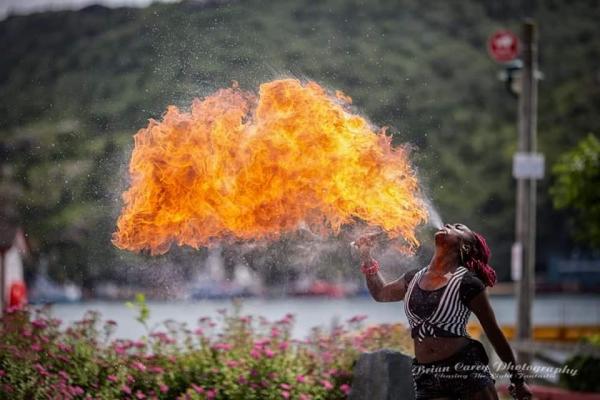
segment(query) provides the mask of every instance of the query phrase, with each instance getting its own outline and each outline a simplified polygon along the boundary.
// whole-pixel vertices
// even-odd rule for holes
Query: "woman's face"
[[[472,243],[474,235],[472,231],[465,225],[458,223],[453,224],[447,224],[442,228],[437,231],[434,236],[436,245],[452,246],[454,245],[458,246],[462,243]]]

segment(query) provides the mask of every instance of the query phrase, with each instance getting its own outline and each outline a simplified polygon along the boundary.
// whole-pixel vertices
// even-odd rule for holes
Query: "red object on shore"
[[[322,280],[315,280],[309,287],[303,290],[296,291],[291,294],[298,296],[323,296],[333,298],[344,298],[347,294],[345,288],[341,285],[334,283],[329,282]]]
[[[578,392],[554,387],[535,385],[528,385],[533,395],[536,400],[600,400],[600,393]],[[497,388],[499,393],[504,394],[509,394],[508,387],[507,385],[502,385]]]
[[[9,308],[20,308],[26,305],[27,303],[26,287],[25,287],[24,283],[20,282],[16,282],[11,285],[10,289],[9,302]]]
[[[508,62],[516,59],[520,51],[520,42],[518,37],[510,31],[506,30],[498,30],[491,35],[488,41],[488,51],[491,57],[496,61],[502,63]]]

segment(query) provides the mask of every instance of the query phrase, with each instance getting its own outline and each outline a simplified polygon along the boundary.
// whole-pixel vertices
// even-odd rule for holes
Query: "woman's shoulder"
[[[462,276],[462,283],[465,284],[472,284],[481,283],[483,286],[483,282],[475,272],[465,267],[461,267],[466,270]]]
[[[468,303],[478,294],[485,290],[485,285],[481,279],[472,271],[467,269],[467,271],[463,274],[460,287],[460,292],[461,296],[466,303]]]
[[[403,276],[406,283],[408,285],[412,280],[416,274],[425,269],[426,268],[413,268],[415,269],[411,269],[405,272]]]

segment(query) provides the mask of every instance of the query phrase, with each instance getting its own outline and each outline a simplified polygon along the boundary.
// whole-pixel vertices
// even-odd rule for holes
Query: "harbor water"
[[[406,323],[402,302],[386,303],[378,303],[367,297],[358,297],[341,299],[288,297],[286,298],[248,298],[242,300],[242,314],[264,317],[271,321],[275,321],[290,313],[295,316],[295,323],[292,333],[295,338],[301,339],[307,336],[315,326],[328,329],[335,324],[342,323],[358,314],[367,316],[364,324],[395,323]],[[532,314],[534,326],[543,324],[563,326],[576,325],[600,325],[600,295],[553,295],[540,295],[536,297]],[[51,307],[51,314],[65,323],[81,320],[87,310],[100,311],[102,319],[118,322],[114,337],[119,338],[135,339],[147,333],[144,327],[135,320],[136,311],[128,307],[122,302],[106,302],[95,301],[67,304],[57,304]],[[220,315],[217,310],[225,309],[232,310],[234,304],[229,300],[202,300],[193,302],[147,302],[150,310],[149,326],[164,329],[163,321],[170,320],[185,323],[191,328],[196,327],[199,318],[210,317],[217,319]],[[499,324],[514,324],[516,320],[516,304],[514,296],[491,296],[491,302]]]

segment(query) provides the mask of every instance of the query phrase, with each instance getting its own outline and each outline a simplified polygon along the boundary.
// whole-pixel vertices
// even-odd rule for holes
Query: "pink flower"
[[[238,361],[234,360],[228,360],[226,363],[226,365],[230,368],[234,368],[238,366],[239,366],[240,363]]]
[[[169,389],[169,387],[167,385],[163,384],[159,384],[159,389],[161,393],[167,393]]]
[[[85,392],[82,387],[76,386],[71,386],[71,394],[76,395],[81,395],[85,393]]]
[[[201,394],[205,391],[203,387],[196,385],[192,383],[191,385],[194,390],[195,391],[199,394]]]
[[[72,347],[70,345],[63,343],[59,342],[57,345],[58,349],[63,352],[67,352],[68,353],[72,351]]]
[[[366,315],[364,315],[360,314],[362,315],[357,315],[353,317],[348,320],[348,323],[358,323],[363,321],[369,317]]]
[[[274,337],[279,337],[281,334],[281,330],[276,327],[272,327],[271,332],[271,337],[276,338]]]
[[[35,319],[37,320],[33,320],[31,323],[34,327],[39,329],[43,329],[47,327],[47,323],[45,320],[41,319]]]
[[[164,372],[164,369],[162,367],[156,366],[151,366],[153,367],[149,367],[148,369],[150,372],[160,374]]]
[[[294,316],[293,315],[288,313],[284,318],[278,321],[277,320],[277,324],[285,325],[289,325],[293,323]]]
[[[0,369],[0,377],[2,377],[6,375],[6,372],[5,371]]]
[[[221,350],[228,351],[232,349],[233,347],[233,345],[228,343],[217,343],[212,347],[216,350]]]
[[[345,395],[349,395],[351,388],[348,384],[342,384],[340,387],[340,389]]]
[[[300,394],[299,396],[299,400],[310,400],[313,398],[310,395],[306,394]]]
[[[275,354],[271,349],[267,348],[264,351],[266,357],[269,358],[273,358]]]
[[[48,372],[41,364],[37,363],[34,366],[34,367],[40,376],[45,377],[49,376],[49,374]]]
[[[138,361],[134,361],[132,364],[132,366],[133,368],[138,370],[142,372],[145,372],[146,370],[146,366],[142,363]]]
[[[57,360],[67,364],[72,361],[71,360],[71,359],[63,354],[60,354],[56,356],[56,358]]]
[[[118,381],[118,380],[117,376],[113,375],[108,375],[107,378],[108,381],[113,382],[113,383]]]
[[[142,392],[138,390],[136,393],[136,398],[141,400],[146,398],[145,394]]]
[[[291,387],[290,385],[286,383],[282,383],[281,385],[280,383],[280,387],[285,390],[289,390],[288,391],[292,388]]]
[[[250,356],[253,358],[260,358],[261,356],[261,352],[255,348],[253,348],[250,353]]]
[[[131,394],[131,389],[128,385],[124,385],[121,387],[121,391],[127,394]]]
[[[240,385],[244,385],[248,382],[246,377],[242,375],[240,375],[237,380]]]
[[[264,339],[259,339],[254,342],[254,346],[257,347],[262,347],[270,343],[271,340],[267,338],[262,338]]]
[[[287,350],[289,346],[289,342],[288,341],[284,341],[279,344],[279,348],[282,352],[283,351]]]
[[[202,336],[204,333],[203,329],[199,328],[198,328],[194,330],[194,334],[198,336]]]
[[[326,390],[330,390],[333,389],[333,385],[330,381],[326,380],[321,380],[321,383]]]
[[[20,306],[8,306],[10,307],[6,308],[6,312],[9,314],[12,314],[16,312],[21,310],[22,307]]]
[[[64,379],[65,380],[69,380],[69,374],[62,370],[58,372],[58,375]]]
[[[283,390],[282,389],[281,394],[284,399],[289,399],[290,395],[291,394],[287,391]]]
[[[296,381],[299,383],[305,383],[306,381],[306,377],[303,375],[299,375],[296,377]]]
[[[31,350],[35,351],[33,352],[38,352],[42,350],[42,348],[40,344],[38,343],[33,343],[31,346]]]

